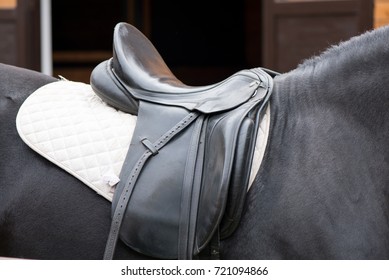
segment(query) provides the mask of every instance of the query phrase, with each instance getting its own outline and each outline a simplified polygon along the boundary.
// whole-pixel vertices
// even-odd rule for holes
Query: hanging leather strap
[[[124,215],[133,191],[137,180],[144,165],[151,156],[158,154],[158,151],[162,148],[172,139],[195,120],[196,120],[199,114],[193,111],[184,118],[171,129],[163,135],[156,141],[150,145],[150,140],[141,139],[142,143],[148,148],[141,156],[132,170],[125,183],[125,186],[121,194],[113,215],[109,234],[103,259],[106,260],[113,259],[115,249]]]
[[[184,178],[181,200],[178,242],[178,259],[192,259],[195,240],[195,236],[197,216],[197,210],[199,202],[201,185],[201,177],[204,152],[204,144],[199,144],[204,142],[204,135],[201,134],[202,128],[204,124],[204,116],[202,115],[197,119],[191,139],[190,147],[191,148],[188,154]]]

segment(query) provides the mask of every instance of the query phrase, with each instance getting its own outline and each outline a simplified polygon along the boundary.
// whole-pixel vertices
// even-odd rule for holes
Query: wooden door
[[[264,66],[278,71],[283,72],[293,69],[303,60],[319,53],[326,49],[330,46],[339,42],[350,38],[372,28],[373,24],[373,0],[263,0],[263,19],[262,60]]]
[[[53,72],[54,76],[60,75],[70,80],[89,82],[91,72],[97,64],[112,57],[112,50],[113,32],[115,24],[122,21],[126,21],[131,22],[132,4],[133,0],[114,0],[110,1],[104,0],[52,0],[53,65]]]
[[[112,35],[115,24],[120,21],[126,21],[133,24],[145,34],[157,48],[173,72],[186,83],[193,85],[199,85],[217,82],[241,69],[260,65],[260,42],[261,38],[260,29],[260,1],[256,0],[233,1],[217,0],[203,0],[193,1],[171,0],[167,1],[153,0],[115,0],[111,2],[104,0],[56,0],[52,2],[53,12],[53,49],[54,75],[58,74],[72,80],[89,82],[90,71],[100,62],[112,56]]]
[[[0,0],[0,62],[26,68],[36,70],[40,70],[40,21],[39,17],[40,7],[40,0]]]

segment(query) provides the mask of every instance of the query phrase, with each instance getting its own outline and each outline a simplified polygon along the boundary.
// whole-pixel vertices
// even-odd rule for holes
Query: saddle
[[[112,205],[112,222],[104,256],[105,259],[112,259],[118,238],[134,250],[152,257],[168,259],[190,259],[197,256],[208,247],[212,257],[218,257],[218,239],[226,238],[236,229],[241,215],[248,186],[251,166],[258,126],[264,108],[272,91],[272,77],[262,68],[243,70],[216,84],[198,87],[185,85],[174,76],[150,41],[134,27],[125,23],[119,23],[114,30],[114,49],[112,58],[99,64],[91,74],[91,85],[96,94],[110,105],[118,109],[138,116],[136,127],[120,176],[121,180],[117,186]]]

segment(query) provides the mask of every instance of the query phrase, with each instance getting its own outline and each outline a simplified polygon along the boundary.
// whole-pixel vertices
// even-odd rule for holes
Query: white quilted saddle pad
[[[18,132],[23,141],[36,152],[77,178],[108,200],[112,201],[115,186],[119,180],[119,175],[128,150],[136,123],[137,117],[117,110],[107,105],[96,95],[88,84],[63,80],[45,85],[37,90],[27,98],[19,110],[16,122]],[[267,141],[269,128],[270,112],[268,108],[262,121],[257,140],[250,180],[250,186],[258,170],[262,160]]]

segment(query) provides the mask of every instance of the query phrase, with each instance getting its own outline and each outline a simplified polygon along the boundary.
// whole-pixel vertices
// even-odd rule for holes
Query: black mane
[[[389,93],[389,26],[367,32],[330,48],[320,55],[305,61],[294,70],[282,75],[278,81],[278,88],[288,93],[289,98],[296,99],[296,104],[314,104],[323,111],[336,109],[342,112],[342,118],[354,118],[354,121],[367,128],[375,130],[374,134],[388,134],[387,120],[389,116]]]
[[[380,65],[384,65],[383,61],[388,61],[389,55],[389,25],[381,28],[367,32],[359,36],[354,37],[347,41],[338,44],[331,47],[319,55],[306,60],[299,65],[296,70],[302,70],[308,67],[328,67],[333,68],[338,65],[342,65],[342,69],[348,69],[352,70],[362,66],[369,68],[366,70],[373,70],[373,68]]]

